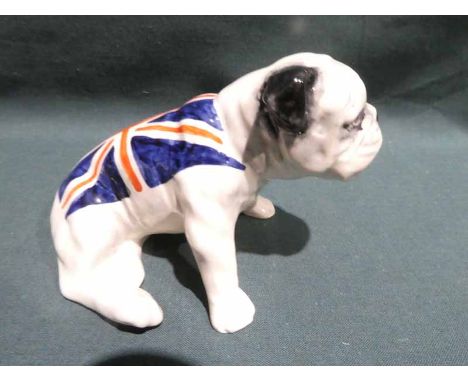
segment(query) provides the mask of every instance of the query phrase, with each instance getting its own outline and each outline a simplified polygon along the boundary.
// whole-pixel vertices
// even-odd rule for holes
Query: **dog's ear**
[[[317,70],[313,68],[301,66],[290,66],[273,73],[267,79],[263,85],[260,95],[260,112],[273,134],[277,137],[280,130],[293,135],[299,135],[304,133],[307,129],[310,122],[310,107],[313,100],[313,87],[317,78]]]

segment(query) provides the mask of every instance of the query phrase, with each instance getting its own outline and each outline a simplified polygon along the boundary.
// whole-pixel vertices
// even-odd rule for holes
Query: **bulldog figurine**
[[[79,161],[60,187],[55,197],[51,213],[51,227],[54,244],[57,252],[60,290],[66,298],[84,305],[113,321],[141,328],[156,326],[164,319],[162,309],[149,293],[140,287],[143,281],[142,244],[148,235],[160,233],[184,233],[195,257],[206,290],[211,324],[218,331],[224,333],[236,332],[252,322],[255,311],[254,305],[239,285],[234,238],[236,221],[240,213],[263,219],[272,217],[276,211],[271,201],[258,194],[262,186],[271,179],[313,176],[345,180],[362,171],[370,164],[381,147],[382,139],[375,108],[367,103],[365,85],[355,71],[325,54],[300,53],[283,58],[269,66],[246,75],[226,87],[218,94],[202,94],[190,100],[179,108],[153,116],[126,128],[104,141]]]

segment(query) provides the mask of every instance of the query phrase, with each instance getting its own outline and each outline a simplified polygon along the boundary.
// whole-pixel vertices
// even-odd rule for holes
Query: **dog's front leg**
[[[234,237],[235,225],[238,215],[235,211],[212,202],[198,203],[196,208],[190,208],[185,217],[185,233],[198,265],[207,294],[211,324],[218,331],[222,333],[230,333],[238,331],[252,322],[255,311],[255,307],[248,296],[239,288]]]

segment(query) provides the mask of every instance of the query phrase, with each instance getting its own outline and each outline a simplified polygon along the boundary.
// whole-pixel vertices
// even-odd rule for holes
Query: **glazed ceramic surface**
[[[198,265],[208,298],[210,319],[213,327],[221,333],[236,332],[253,321],[255,306],[239,286],[235,254],[234,231],[237,218],[241,212],[256,218],[270,218],[275,212],[273,204],[258,194],[262,186],[271,179],[313,176],[345,180],[364,170],[379,151],[382,141],[375,108],[367,103],[366,89],[361,79],[352,69],[328,56],[310,53],[299,53],[282,59],[267,67],[248,74],[226,87],[218,94],[204,94],[194,97],[179,108],[155,115],[122,130],[98,145],[80,160],[61,184],[55,198],[51,214],[51,228],[58,259],[60,288],[64,297],[82,304],[117,322],[138,327],[157,326],[163,319],[162,309],[152,296],[140,287],[144,277],[141,245],[148,235],[158,233],[185,233]]]

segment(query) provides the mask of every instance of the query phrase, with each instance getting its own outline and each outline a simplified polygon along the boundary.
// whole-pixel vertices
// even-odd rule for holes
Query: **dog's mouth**
[[[372,126],[368,126],[362,130],[357,132],[354,140],[349,147],[340,154],[332,168],[332,172],[338,176],[341,180],[347,180],[363,171],[373,160],[378,153],[382,145],[382,135],[378,124],[376,121]]]

